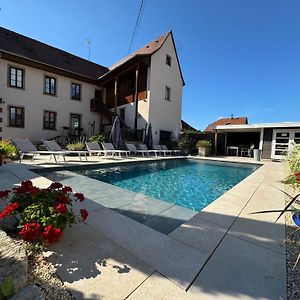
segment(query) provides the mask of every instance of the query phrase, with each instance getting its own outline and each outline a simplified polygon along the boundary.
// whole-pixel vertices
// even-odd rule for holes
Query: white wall
[[[69,117],[70,113],[81,114],[82,127],[88,136],[90,132],[90,124],[95,120],[95,132],[98,133],[100,124],[100,113],[90,112],[90,99],[94,97],[94,92],[97,87],[91,84],[74,80],[69,78],[26,66],[0,59],[0,96],[6,104],[0,104],[3,110],[2,115],[3,119],[1,136],[5,139],[10,137],[15,138],[28,138],[34,141],[38,141],[41,139],[48,139],[55,136],[62,135],[62,126],[69,126]],[[19,106],[25,107],[25,127],[21,128],[7,127],[8,121],[8,105]],[[9,87],[7,82],[9,65],[25,69],[25,85],[24,89],[20,89]],[[57,123],[56,130],[43,130],[43,110],[53,111],[57,112]],[[48,75],[56,78],[57,88],[57,96],[43,95],[44,83],[44,75]],[[81,84],[81,101],[71,100],[71,83],[73,82]]]
[[[176,55],[171,36],[169,36],[159,51],[156,52],[151,58],[150,90],[149,113],[149,120],[152,124],[153,138],[154,144],[159,143],[159,134],[160,130],[172,132],[172,138],[177,139],[180,132],[181,124],[182,96],[182,90],[183,84],[180,73],[179,66],[176,59]],[[167,86],[171,88],[171,101],[165,100],[165,87]],[[171,67],[166,64],[166,53],[171,57]]]

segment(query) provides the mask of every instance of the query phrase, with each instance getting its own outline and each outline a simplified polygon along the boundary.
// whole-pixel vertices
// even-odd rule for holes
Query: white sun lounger
[[[119,155],[120,158],[122,154],[125,154],[126,157],[128,157],[130,153],[130,151],[124,150],[119,150],[115,149],[112,143],[102,143],[102,146],[104,150],[108,153],[114,153]]]
[[[168,152],[169,154],[171,153],[167,150],[162,150],[160,145],[153,145],[153,149],[159,151],[159,153],[165,156],[166,156]]]
[[[47,155],[50,154],[50,160],[52,156],[53,156],[56,163],[57,163],[57,159],[56,157],[62,156],[64,160],[64,162],[66,162],[65,157],[65,151],[41,151],[37,150],[37,149],[31,141],[26,140],[22,140],[12,139],[12,143],[16,146],[19,152],[20,156],[20,161],[21,163],[24,156],[25,155],[32,156],[32,161],[36,155],[40,155],[43,154]]]
[[[156,156],[158,156],[158,153],[159,155],[161,151],[155,150],[150,150],[148,149],[146,144],[140,144],[138,145],[141,150],[146,150],[150,153],[152,153]]]
[[[107,153],[108,155],[109,153],[113,156],[114,156],[116,152],[109,151],[101,149],[100,145],[96,142],[86,142],[86,146],[90,156],[94,153],[98,155],[103,154],[106,160]]]
[[[161,149],[161,150],[166,151],[171,154],[174,153],[175,155],[177,155],[175,154],[180,155],[181,151],[182,150],[177,149],[171,150],[168,149],[166,145],[160,145]]]
[[[65,150],[60,147],[57,143],[57,142],[53,140],[49,141],[46,141],[42,140],[43,143],[48,150],[55,153],[56,151],[59,152],[63,152],[66,154],[77,154],[81,161],[81,155],[83,155],[87,161],[87,157],[88,151],[81,150],[75,151],[77,150]]]
[[[130,152],[130,153],[135,154],[142,154],[142,156],[145,156],[145,154],[149,156],[149,150],[141,150],[136,148],[135,144],[125,143],[125,144],[127,148]]]

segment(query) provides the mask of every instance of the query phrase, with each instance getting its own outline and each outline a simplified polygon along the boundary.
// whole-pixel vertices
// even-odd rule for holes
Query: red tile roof
[[[108,68],[97,64],[79,57],[72,54],[51,46],[17,33],[2,27],[0,27],[0,52],[3,52],[15,55],[19,57],[27,59],[46,65],[61,69],[66,71],[84,76],[92,79],[96,79],[108,71]]]
[[[156,39],[145,46],[139,49],[112,65],[109,69],[112,70],[123,64],[134,57],[140,55],[152,55],[161,48],[161,47],[165,41],[171,33],[171,31],[169,31]]]
[[[222,118],[208,125],[206,129],[203,131],[208,132],[210,132],[214,130],[216,126],[227,125],[233,125],[244,124],[248,124],[248,120],[247,117],[232,117],[230,118]]]

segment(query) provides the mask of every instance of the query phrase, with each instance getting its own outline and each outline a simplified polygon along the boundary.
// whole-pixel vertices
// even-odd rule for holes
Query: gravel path
[[[73,300],[76,298],[73,298],[56,274],[53,265],[46,260],[41,253],[40,254],[36,254],[32,256],[28,259],[29,261],[28,272],[29,270],[29,282],[38,286],[42,291],[44,295],[46,300]]]
[[[296,267],[295,263],[300,251],[300,230],[295,230],[300,227],[296,227],[292,219],[291,214],[286,213],[286,248],[287,270],[287,294],[288,300],[300,299],[300,261]],[[296,192],[289,188],[288,193],[292,195]],[[293,207],[300,208],[300,204],[297,204]],[[287,202],[291,199],[287,198]]]

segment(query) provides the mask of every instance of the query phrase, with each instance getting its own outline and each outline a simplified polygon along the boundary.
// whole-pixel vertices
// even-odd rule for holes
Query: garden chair
[[[146,153],[149,157],[149,150],[141,150],[136,148],[135,144],[133,144],[125,143],[125,144],[127,148],[130,152],[130,153],[135,154],[142,154],[142,156],[145,156]]]
[[[87,150],[90,156],[93,154],[93,153],[98,155],[99,156],[101,155],[99,154],[104,154],[106,160],[106,156],[107,152],[106,151],[101,149],[100,145],[96,142],[85,142]]]
[[[159,150],[149,150],[146,144],[138,144],[138,146],[141,150],[145,150],[149,152],[149,154],[152,153],[156,156],[159,156],[157,155],[161,153],[161,151]]]
[[[158,153],[161,154],[165,156],[168,154],[166,153],[170,153],[168,151],[164,150],[162,150],[160,145],[153,145],[153,149],[160,152]]]
[[[66,154],[77,154],[81,161],[81,155],[83,155],[87,161],[87,155],[88,151],[82,150],[66,150],[62,149],[56,141],[52,140],[48,141],[42,140],[42,141],[44,145],[47,149],[48,151],[55,152],[63,152]]]
[[[112,143],[102,143],[102,146],[104,150],[108,153],[112,153],[112,154],[114,153],[119,155],[120,158],[123,155],[121,154],[125,154],[126,157],[128,157],[130,153],[130,151],[126,150],[119,150],[115,149]]]
[[[241,148],[240,155],[243,156],[252,157],[252,155],[255,145],[253,144],[249,147],[251,148]]]
[[[171,154],[174,153],[174,155],[180,155],[181,151],[182,150],[177,149],[171,150],[168,149],[166,145],[160,145],[161,149],[161,150],[166,151],[167,151]]]
[[[61,155],[63,158],[64,162],[66,162],[65,157],[65,151],[39,151],[31,141],[26,140],[22,140],[12,139],[12,142],[16,147],[19,152],[20,158],[20,163],[21,163],[24,156],[25,155],[32,156],[32,161],[36,155],[46,154],[44,155],[50,154],[50,160],[52,156],[53,156],[56,163],[57,163],[57,158],[55,157],[59,157]]]

